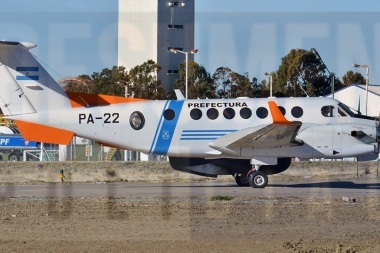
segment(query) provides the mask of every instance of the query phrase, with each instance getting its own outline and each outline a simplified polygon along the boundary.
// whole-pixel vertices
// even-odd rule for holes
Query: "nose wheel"
[[[268,182],[268,177],[265,173],[261,171],[256,170],[248,174],[248,181],[251,187],[256,188],[264,188],[267,186]]]

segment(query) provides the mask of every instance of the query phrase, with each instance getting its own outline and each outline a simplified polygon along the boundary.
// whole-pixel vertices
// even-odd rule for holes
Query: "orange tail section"
[[[39,142],[43,142],[57,144],[69,145],[75,133],[70,131],[64,130],[57,128],[42,125],[34,123],[24,122],[26,121],[15,120],[16,124],[23,136],[25,140],[31,140]]]

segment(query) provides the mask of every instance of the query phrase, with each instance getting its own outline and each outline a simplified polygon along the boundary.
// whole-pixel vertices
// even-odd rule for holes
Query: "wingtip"
[[[281,111],[275,102],[276,101],[268,101],[269,107],[272,115],[273,121],[273,123],[284,124],[285,124],[292,123],[286,119]]]

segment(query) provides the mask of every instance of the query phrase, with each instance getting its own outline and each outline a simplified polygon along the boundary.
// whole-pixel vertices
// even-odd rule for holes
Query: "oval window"
[[[226,108],[225,110],[224,108],[223,115],[226,119],[233,119],[235,117],[235,113],[234,109],[230,108]]]
[[[249,108],[245,107],[240,110],[240,115],[243,119],[247,119],[251,117],[252,116],[252,112]]]
[[[291,113],[293,117],[298,118],[302,117],[303,113],[303,109],[301,107],[297,106],[296,106],[292,108]]]
[[[268,115],[268,111],[267,109],[263,107],[259,107],[256,111],[257,118],[258,117],[262,119],[266,118]]]
[[[214,108],[211,108],[207,110],[207,117],[212,120],[216,120],[214,119],[218,118],[219,114],[218,110]]]
[[[133,112],[130,117],[130,123],[131,127],[135,130],[139,130],[144,126],[145,122],[145,120],[143,114],[141,112],[135,111],[137,112]]]
[[[202,116],[202,111],[199,109],[192,109],[190,112],[190,117],[194,120],[199,120]]]
[[[163,114],[164,118],[167,120],[173,120],[175,117],[175,111],[171,109],[166,109]]]

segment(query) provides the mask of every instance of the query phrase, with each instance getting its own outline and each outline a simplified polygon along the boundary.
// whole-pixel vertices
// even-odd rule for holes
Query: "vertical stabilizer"
[[[0,78],[1,82],[0,89],[0,102],[2,105],[3,115],[15,115],[27,113],[35,113],[36,111],[26,96],[21,88],[11,74],[8,69],[4,64],[0,63]]]
[[[58,84],[39,63],[29,51],[29,49],[34,48],[37,44],[21,42],[10,42],[0,41],[0,106],[4,114],[8,116],[11,115],[28,114],[42,111],[66,108],[70,108],[70,102],[65,92]]]

